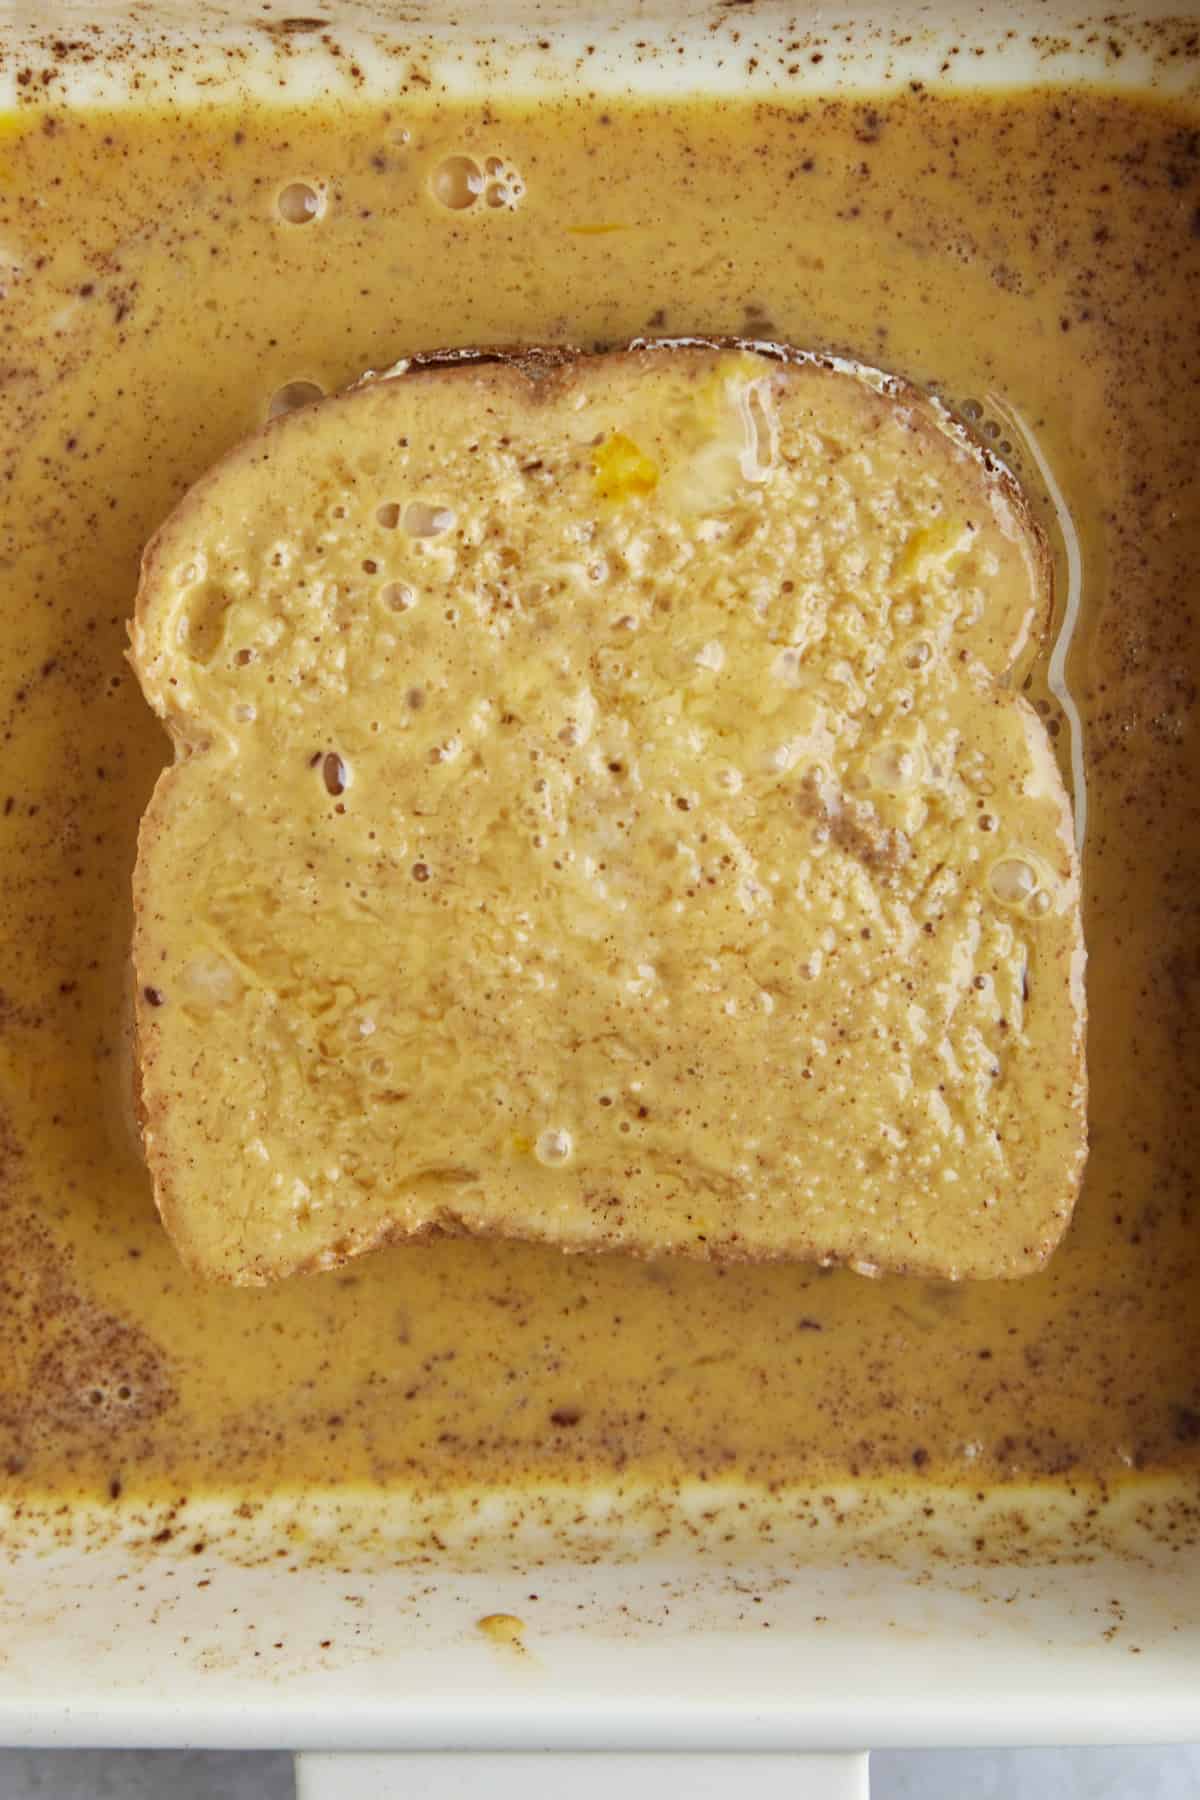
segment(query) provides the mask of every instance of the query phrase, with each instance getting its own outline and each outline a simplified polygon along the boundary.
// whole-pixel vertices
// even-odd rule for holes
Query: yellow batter
[[[55,117],[6,136],[1,165],[3,526],[0,1029],[5,1300],[0,1318],[0,1431],[9,1492],[34,1496],[268,1488],[298,1482],[441,1485],[627,1471],[800,1483],[905,1470],[979,1485],[1021,1474],[1058,1480],[1200,1465],[1200,1319],[1196,1217],[1198,756],[1195,723],[1200,547],[1196,136],[1183,109],[1053,93],[959,99],[907,95],[861,107],[695,103],[474,109],[467,105]],[[519,340],[602,342],[696,328],[834,346],[922,381],[936,380],[1012,448],[1053,532],[1038,453],[1062,487],[1082,552],[1083,610],[1069,669],[1086,728],[1089,821],[1084,876],[1091,1001],[1092,1153],[1074,1224],[1047,1271],[1020,1283],[950,1288],[791,1267],[654,1265],[463,1240],[416,1247],[266,1292],[232,1293],[189,1277],[163,1233],[125,1119],[124,1007],[135,829],[168,749],[122,658],[142,547],[183,492],[296,382],[329,391],[413,348]],[[1065,753],[1069,729],[1041,676],[1027,690]]]

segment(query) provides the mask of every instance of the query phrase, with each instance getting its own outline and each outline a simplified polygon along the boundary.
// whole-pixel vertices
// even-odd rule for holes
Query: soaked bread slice
[[[1047,553],[1013,486],[921,396],[841,367],[733,348],[648,346],[613,355],[413,368],[273,422],[194,487],[148,548],[132,632],[132,662],[177,747],[143,821],[135,882],[137,1041],[144,1146],[164,1222],[192,1268],[231,1283],[264,1283],[437,1231],[503,1234],[575,1250],[808,1259],[952,1278],[1018,1275],[1041,1267],[1067,1224],[1085,1160],[1082,952],[1078,873],[1067,800],[1045,732],[1009,676],[1049,617]]]

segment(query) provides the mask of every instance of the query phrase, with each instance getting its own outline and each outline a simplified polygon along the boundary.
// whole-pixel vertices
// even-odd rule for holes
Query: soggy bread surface
[[[376,1245],[448,1229],[538,1239],[569,1249],[835,1261],[954,1278],[1016,1275],[1041,1267],[1068,1222],[1084,1160],[1083,957],[1070,811],[1042,724],[1007,678],[1049,612],[1047,557],[1014,488],[920,396],[814,361],[779,362],[743,349],[651,347],[608,356],[414,369],[276,420],[193,488],[148,549],[132,635],[134,667],[178,748],[143,820],[135,884],[138,1059],[144,1145],[164,1221],[189,1265],[247,1285],[341,1262]]]

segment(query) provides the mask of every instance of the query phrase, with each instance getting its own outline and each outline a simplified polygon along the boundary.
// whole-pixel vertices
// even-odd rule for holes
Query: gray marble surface
[[[1200,1745],[1165,1749],[1084,1749],[953,1752],[878,1752],[872,1759],[871,1800],[1195,1800],[1200,1794]],[[291,1758],[280,1753],[28,1751],[0,1751],[0,1800],[294,1800]]]
[[[962,1752],[884,1752],[872,1757],[871,1800],[1195,1800],[1200,1794],[1200,1746],[1155,1749],[1072,1749]]]
[[[36,1750],[0,1750],[0,1800],[293,1800],[294,1787],[291,1756],[280,1753],[254,1754],[194,1751],[177,1752]]]

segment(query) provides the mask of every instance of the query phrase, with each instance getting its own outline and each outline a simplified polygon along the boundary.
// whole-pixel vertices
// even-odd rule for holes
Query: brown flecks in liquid
[[[76,115],[0,143],[0,231],[17,264],[0,321],[0,475],[7,497],[10,602],[0,623],[0,727],[8,769],[0,828],[0,1067],[9,1120],[0,1155],[8,1295],[0,1316],[0,1462],[9,1494],[157,1496],[323,1483],[404,1487],[634,1476],[815,1486],[853,1475],[971,1483],[1200,1468],[1200,1269],[1196,1208],[1200,987],[1193,912],[1200,879],[1200,742],[1196,733],[1200,543],[1200,179],[1191,111],[1087,94],[949,100],[924,93],[871,102],[878,139],[864,142],[861,104],[604,105],[603,158],[595,109],[491,105],[488,131],[528,176],[521,210],[448,215],[426,192],[431,162],[469,140],[478,115],[408,99],[406,168],[374,166],[393,116],[363,103],[260,114]],[[875,357],[957,401],[998,398],[1035,432],[1073,511],[1084,557],[1085,611],[1071,672],[1087,726],[1091,815],[1087,868],[1094,1140],[1088,1182],[1066,1244],[1041,1277],[970,1290],[799,1269],[654,1266],[452,1240],[377,1256],[354,1273],[255,1294],[204,1289],[183,1272],[158,1225],[127,1128],[126,964],[133,841],[165,744],[123,669],[124,630],[143,544],[186,486],[261,418],[269,395],[303,375],[329,391],[414,349],[521,341],[611,343],[643,330],[739,332],[753,316],[794,342]],[[273,216],[274,194],[307,171],[328,198],[322,216],[297,231]],[[564,223],[616,218],[638,230],[581,237]],[[580,1414],[568,1429],[552,1421],[567,1394]],[[190,298],[185,331],[175,323],[182,275]],[[1029,697],[1050,702],[1040,670]]]

